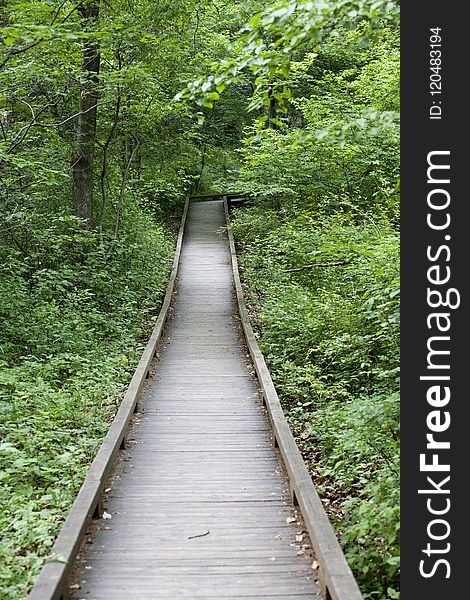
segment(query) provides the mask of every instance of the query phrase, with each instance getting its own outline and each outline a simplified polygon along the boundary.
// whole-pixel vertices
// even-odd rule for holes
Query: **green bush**
[[[19,248],[1,244],[0,289],[0,318],[3,324],[0,334],[0,493],[2,542],[0,553],[0,596],[13,599],[24,597],[39,571],[101,441],[117,408],[122,392],[130,378],[157,313],[172,259],[173,237],[152,222],[134,206],[131,219],[125,218],[119,239],[114,241],[85,230],[80,221],[67,215],[31,214],[23,220]]]
[[[241,256],[241,268],[260,342],[286,413],[302,450],[314,473],[322,475],[316,483],[320,494],[336,508],[330,515],[351,566],[366,598],[398,598],[399,570],[399,479],[398,473],[399,429],[398,373],[399,367],[399,296],[398,235],[387,219],[363,215],[363,222],[359,224],[357,215],[338,214],[318,219],[318,210],[290,206],[274,212],[259,202],[235,212],[232,225]],[[263,215],[267,215],[263,231]]]

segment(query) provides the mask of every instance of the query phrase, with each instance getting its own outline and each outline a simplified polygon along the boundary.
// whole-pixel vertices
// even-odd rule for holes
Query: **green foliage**
[[[291,86],[293,90],[289,113],[284,126],[280,129],[251,130],[241,152],[244,161],[237,184],[249,195],[270,200],[275,207],[294,199],[306,202],[321,214],[341,211],[355,213],[360,220],[363,213],[382,215],[398,224],[399,150],[398,109],[396,92],[398,84],[398,48],[396,34],[385,29],[381,37],[373,46],[363,49],[356,46],[349,54],[345,65],[336,37],[329,40],[316,55],[307,54],[305,58],[294,63]],[[362,27],[344,35],[344,44],[349,48],[361,33]],[[306,84],[310,76],[313,83]]]
[[[3,324],[0,334],[0,466],[1,490],[0,494],[2,543],[0,554],[0,595],[8,599],[24,597],[39,571],[109,424],[136,363],[158,309],[172,259],[173,239],[136,208],[129,208],[133,221],[125,219],[120,238],[114,242],[111,255],[97,233],[86,231],[79,220],[71,216],[35,213],[21,216],[21,229],[16,238],[20,248],[1,245],[0,290],[0,318]]]
[[[398,398],[399,340],[398,194],[399,186],[398,85],[398,48],[396,30],[386,27],[371,34],[371,22],[346,30],[340,22],[333,34],[291,61],[286,81],[290,94],[281,126],[261,129],[257,125],[247,130],[241,154],[242,162],[235,186],[252,198],[247,208],[236,211],[232,226],[241,255],[241,263],[260,343],[298,442],[312,468],[317,486],[334,524],[347,557],[366,598],[399,598],[399,405]]]
[[[235,212],[232,227],[241,252],[243,276],[248,286],[248,297],[260,337],[260,343],[286,411],[304,452],[313,453],[315,466],[329,483],[322,493],[341,497],[342,518],[335,523],[347,556],[367,598],[393,598],[398,585],[398,442],[399,297],[397,252],[399,237],[384,217],[380,222],[364,214],[362,222],[340,213],[331,217],[294,206],[276,212],[259,204]]]
[[[254,110],[270,105],[272,97],[282,106],[290,97],[290,89],[285,85],[290,73],[292,59],[298,51],[310,47],[317,48],[332,27],[336,36],[341,26],[352,29],[366,24],[370,31],[369,35],[364,32],[360,37],[360,41],[364,46],[368,45],[375,32],[387,24],[397,25],[398,21],[398,7],[394,2],[387,0],[281,0],[255,14],[242,28],[236,42],[231,48],[236,56],[226,58],[213,64],[213,73],[190,82],[185,90],[179,93],[177,98],[189,98],[198,102],[201,107],[212,108],[215,101],[228,85],[238,81],[242,73],[248,72],[253,75],[255,86],[249,109]]]

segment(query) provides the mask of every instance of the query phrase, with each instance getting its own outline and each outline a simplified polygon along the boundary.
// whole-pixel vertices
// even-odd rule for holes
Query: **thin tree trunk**
[[[277,119],[277,104],[275,96],[274,98],[274,93],[273,86],[269,86],[268,91],[269,102],[268,113],[267,128],[276,130],[280,128],[276,122]]]
[[[116,210],[116,215],[114,235],[114,240],[117,240],[120,225],[122,204],[124,199],[128,177],[133,159],[140,146],[140,142],[137,142],[135,146],[132,149],[132,150],[122,174],[120,193]]]
[[[107,203],[106,182],[108,151],[120,117],[121,95],[120,89],[118,85],[118,95],[116,103],[114,118],[111,128],[103,148],[103,152],[101,174],[100,180],[102,200],[101,198],[101,206],[99,222],[99,229],[102,234],[103,227]]]
[[[205,166],[206,157],[207,145],[208,144],[204,143],[201,152],[201,165],[199,174],[196,181],[196,185],[193,193],[196,193],[199,189],[199,185],[200,187],[201,180]]]
[[[84,40],[80,92],[79,114],[76,131],[76,143],[72,158],[72,194],[74,214],[85,220],[88,228],[92,228],[93,200],[93,163],[96,129],[98,94],[98,78],[100,66],[100,55],[98,43],[92,39]],[[87,0],[80,6],[79,11],[86,24],[87,30],[99,18],[99,0]]]
[[[140,146],[140,142],[138,140],[128,156],[125,166],[123,167],[120,190],[120,193],[116,209],[115,227],[113,240],[104,260],[108,260],[111,254],[118,237],[119,229],[121,221],[121,213],[127,184],[127,180],[134,157]]]

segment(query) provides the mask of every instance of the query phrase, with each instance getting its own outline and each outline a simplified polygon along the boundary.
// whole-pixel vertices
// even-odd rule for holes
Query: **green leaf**
[[[261,13],[257,13],[250,19],[249,23],[252,28],[255,28],[258,24],[261,18]]]

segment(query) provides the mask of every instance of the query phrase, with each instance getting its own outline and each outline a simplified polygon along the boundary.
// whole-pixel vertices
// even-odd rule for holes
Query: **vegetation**
[[[35,214],[30,217],[23,228],[28,237],[24,252],[2,247],[1,290],[0,303],[3,326],[0,339],[2,353],[0,379],[0,405],[2,421],[2,440],[0,444],[1,489],[0,501],[3,508],[0,521],[3,543],[0,555],[2,596],[6,598],[23,597],[40,567],[84,477],[85,472],[109,426],[109,419],[116,410],[122,391],[136,364],[158,307],[155,301],[163,291],[173,246],[171,237],[142,217],[129,231],[122,231],[113,251],[114,258],[105,263],[98,235],[85,230],[76,217]]]
[[[40,569],[119,402],[156,315],[172,257],[175,231],[186,192],[243,191],[250,200],[234,213],[233,225],[253,320],[287,414],[361,588],[368,598],[398,598],[398,224],[398,15],[394,2],[369,0],[281,1],[268,6],[259,0],[229,3],[224,0],[115,0],[105,3],[97,0],[0,0],[0,454],[1,502],[0,597],[24,598]]]
[[[291,93],[288,109],[278,126],[246,137],[241,154],[243,162],[236,185],[252,198],[247,207],[236,211],[232,226],[239,248],[248,298],[263,350],[290,421],[365,597],[399,598],[399,410],[398,387],[399,359],[398,173],[398,48],[395,30],[386,27],[367,44],[361,44],[369,25],[362,23],[350,32],[337,27],[338,36],[331,36],[314,52],[308,51],[292,63],[287,84]]]

